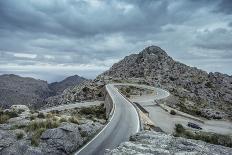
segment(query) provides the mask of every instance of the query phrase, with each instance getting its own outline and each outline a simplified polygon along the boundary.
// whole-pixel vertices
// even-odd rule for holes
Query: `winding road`
[[[106,86],[106,90],[110,96],[113,102],[114,106],[113,111],[114,109],[113,114],[108,122],[104,128],[91,140],[85,145],[77,152],[76,151],[75,155],[100,155],[104,154],[105,149],[111,149],[119,145],[121,142],[126,141],[129,139],[130,135],[137,133],[140,129],[140,123],[139,116],[135,108],[125,97],[120,94],[118,90],[118,89],[114,86],[118,84],[107,84]]]

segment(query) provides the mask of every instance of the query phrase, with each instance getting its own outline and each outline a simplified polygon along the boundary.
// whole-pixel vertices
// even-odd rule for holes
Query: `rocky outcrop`
[[[76,150],[83,144],[83,140],[80,134],[78,129],[78,125],[69,123],[64,123],[66,124],[62,124],[59,128],[50,129],[44,132],[41,137],[42,142],[41,145],[43,152],[45,152],[48,154],[69,154]]]
[[[180,154],[192,154],[217,155],[221,154],[226,155],[231,155],[232,149],[232,148],[225,147],[223,146],[210,144],[205,142],[177,137],[172,136],[164,133],[151,131],[145,131],[138,133],[135,135],[131,136],[130,141],[120,144],[120,146],[112,150],[106,152],[107,155],[120,155],[125,154],[129,155],[136,154],[154,154],[159,155]]]
[[[104,89],[104,85],[103,83],[99,83],[95,81],[86,81],[78,85],[65,89],[62,94],[50,97],[46,99],[46,107],[50,107],[56,105],[66,104],[74,102],[90,101],[95,100],[104,100],[105,94]]]
[[[173,60],[165,51],[160,48],[156,46],[151,46],[146,48],[138,54],[133,54],[124,58],[124,59],[119,62],[115,64],[107,71],[96,78],[103,81],[107,80],[120,81],[130,81],[160,87],[167,89],[170,93],[174,95],[179,102],[176,104],[170,103],[170,106],[186,112],[190,111],[197,114],[207,118],[231,118],[232,116],[231,112],[232,108],[232,77],[228,75],[219,73],[208,73],[202,70],[198,69],[194,67],[190,67],[186,65],[179,62]],[[202,110],[206,108],[209,109],[207,114]]]
[[[27,106],[36,108],[39,107],[44,104],[44,99],[52,95],[52,91],[48,88],[48,85],[46,81],[38,80],[32,78],[28,78],[22,77],[15,75],[1,75],[0,78],[0,106],[4,108],[8,108],[12,105],[22,104]]]
[[[59,82],[56,82],[49,84],[49,88],[54,91],[57,95],[60,94],[62,94],[63,91],[68,88],[71,87],[78,85],[81,83],[85,81],[86,81],[88,80],[84,78],[77,75],[75,75],[73,76],[67,77],[67,78]]]

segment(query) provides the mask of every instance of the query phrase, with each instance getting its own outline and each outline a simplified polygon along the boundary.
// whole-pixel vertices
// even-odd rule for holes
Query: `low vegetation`
[[[153,93],[153,91],[148,89],[141,88],[133,86],[117,86],[122,94],[123,94],[127,97],[129,98],[131,95],[139,95],[141,96],[143,94],[149,94]]]
[[[232,147],[232,136],[230,135],[224,135],[213,133],[199,131],[195,131],[195,132],[187,130],[180,124],[176,124],[175,129],[175,134],[174,136],[178,137],[182,137],[190,139],[201,140],[212,144],[221,145],[228,147]]]
[[[15,134],[17,135],[16,136],[17,140],[19,140],[23,138],[24,137],[24,133],[23,132],[19,132]]]
[[[81,108],[78,113],[81,115],[87,115],[91,117],[94,117],[102,119],[106,119],[104,104],[99,105],[101,106],[97,106],[85,107]]]
[[[18,117],[18,113],[14,111],[10,111],[6,110],[8,111],[2,111],[4,110],[0,109],[0,124],[4,124],[5,123],[11,118]]]
[[[170,113],[172,115],[176,115],[176,111],[175,110],[171,110]]]
[[[48,119],[44,120],[36,121],[31,121],[29,125],[27,126],[26,126],[25,130],[30,133],[32,134],[31,140],[31,144],[34,146],[38,146],[40,138],[40,137],[43,132],[44,131],[48,129],[57,128],[60,124],[60,122],[59,121],[55,121],[52,119]]]

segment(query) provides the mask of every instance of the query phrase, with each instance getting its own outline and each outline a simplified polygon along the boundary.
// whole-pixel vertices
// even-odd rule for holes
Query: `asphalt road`
[[[137,133],[140,129],[140,123],[138,114],[135,108],[128,100],[123,97],[115,87],[114,84],[109,84],[105,86],[108,93],[111,97],[114,104],[115,105],[114,112],[108,123],[95,137],[84,146],[77,152],[76,151],[75,155],[100,155],[104,154],[105,149],[112,149],[119,145],[121,142],[126,141],[129,139],[130,135]]]

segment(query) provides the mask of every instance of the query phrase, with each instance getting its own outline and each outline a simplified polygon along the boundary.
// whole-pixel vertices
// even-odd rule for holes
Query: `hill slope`
[[[88,80],[84,78],[77,75],[75,75],[73,76],[68,77],[60,82],[56,82],[49,84],[49,88],[55,92],[57,93],[55,94],[61,94],[66,88],[77,85],[83,82],[84,81]]]
[[[146,48],[138,54],[133,54],[124,58],[124,59],[115,64],[107,71],[102,74],[97,78],[99,78],[129,81],[144,83],[151,85],[159,86],[164,88],[170,91],[175,97],[171,100],[166,102],[171,106],[178,109],[191,114],[198,115],[209,118],[225,118],[227,117],[231,119],[232,101],[232,77],[228,75],[219,73],[208,73],[202,70],[198,69],[194,67],[190,67],[182,63],[175,61],[163,50],[159,47],[155,46],[151,46]]]

